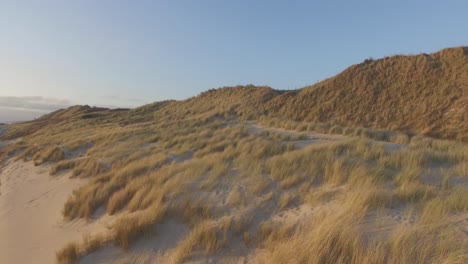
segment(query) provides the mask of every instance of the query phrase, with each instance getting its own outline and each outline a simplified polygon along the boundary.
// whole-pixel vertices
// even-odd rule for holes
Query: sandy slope
[[[80,239],[85,234],[105,229],[106,219],[87,223],[83,220],[65,223],[60,213],[64,203],[73,190],[84,184],[85,180],[70,179],[68,174],[56,176],[49,176],[47,166],[35,167],[32,162],[10,162],[3,167],[0,176],[0,263],[55,263],[55,251],[70,241]]]

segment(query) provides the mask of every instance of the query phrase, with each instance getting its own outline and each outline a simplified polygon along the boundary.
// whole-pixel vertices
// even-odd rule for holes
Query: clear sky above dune
[[[422,1],[260,1],[145,1],[83,0],[79,1],[39,0],[1,0],[0,5],[0,92],[3,102],[9,98],[29,100],[31,96],[41,96],[45,105],[60,101],[61,105],[74,104],[131,107],[158,100],[187,98],[210,88],[243,84],[269,85],[277,89],[290,89],[299,88],[338,73],[348,66],[368,58],[404,53],[432,52],[442,48],[468,44],[467,24],[468,1]],[[13,113],[10,104],[2,104],[0,110],[4,114]]]

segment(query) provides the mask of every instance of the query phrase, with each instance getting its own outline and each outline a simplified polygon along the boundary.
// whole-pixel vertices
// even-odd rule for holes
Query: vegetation
[[[2,149],[2,157],[36,161],[37,165],[50,164],[50,175],[66,174],[88,179],[87,184],[74,191],[64,206],[63,214],[66,219],[89,218],[101,208],[115,219],[107,232],[67,244],[57,254],[58,263],[74,263],[84,256],[104,247],[115,245],[126,251],[146,234],[158,237],[158,225],[166,221],[179,221],[191,229],[172,250],[174,261],[179,263],[198,257],[205,258],[238,248],[240,243],[247,248],[246,254],[255,254],[257,249],[265,253],[263,257],[273,263],[464,263],[468,255],[466,235],[455,217],[468,214],[467,180],[468,176],[468,131],[459,118],[466,98],[460,85],[468,83],[466,50],[456,48],[429,55],[391,57],[352,66],[339,75],[299,91],[287,92],[252,86],[212,90],[185,101],[168,101],[151,104],[136,109],[119,111],[86,107],[74,107],[47,115],[34,122],[13,125],[3,137],[7,139],[21,138]]]

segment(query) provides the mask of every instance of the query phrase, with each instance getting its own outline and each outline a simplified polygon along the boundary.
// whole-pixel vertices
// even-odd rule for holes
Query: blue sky
[[[447,47],[468,45],[468,1],[416,1],[213,1],[178,1],[54,0],[8,1],[0,0],[0,97],[32,99],[40,96],[42,101],[49,100],[57,105],[82,104],[109,106],[134,106],[165,99],[184,99],[211,88],[241,84],[268,85],[277,89],[296,89],[334,75],[351,65],[370,57],[376,58],[396,54],[412,54],[435,51]],[[0,111],[5,111],[6,105],[0,105]]]

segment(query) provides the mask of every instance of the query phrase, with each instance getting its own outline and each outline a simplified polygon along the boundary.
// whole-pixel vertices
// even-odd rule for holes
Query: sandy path
[[[306,138],[299,140],[289,140],[295,143],[296,147],[301,148],[301,149],[311,145],[326,145],[334,142],[338,142],[346,140],[352,138],[349,136],[338,134],[328,134],[309,131],[300,132],[295,130],[289,130],[281,128],[267,127],[251,121],[247,122],[248,133],[254,134],[258,134],[263,131],[267,131],[277,133],[285,136],[296,137],[302,135]],[[388,152],[397,152],[403,150],[407,145],[383,141],[368,139],[383,145]]]
[[[73,190],[84,184],[86,180],[70,179],[68,174],[53,177],[48,175],[48,167],[35,167],[32,162],[23,162],[19,161],[9,163],[4,166],[0,173],[0,263],[55,263],[55,252],[68,242],[80,239],[86,233],[93,233],[100,230],[105,229],[105,224],[101,220],[90,223],[81,220],[65,223],[62,217],[61,211],[65,202]]]
[[[334,142],[341,141],[348,137],[342,135],[336,134],[326,134],[308,131],[309,132],[299,132],[295,130],[288,130],[280,128],[268,127],[263,126],[254,122],[247,122],[247,126],[249,133],[254,134],[258,134],[263,131],[268,131],[277,133],[283,135],[289,136],[296,137],[302,134],[305,135],[305,138],[301,140],[292,140],[296,145],[296,146],[300,148],[304,148],[312,144],[316,145],[327,144]]]

